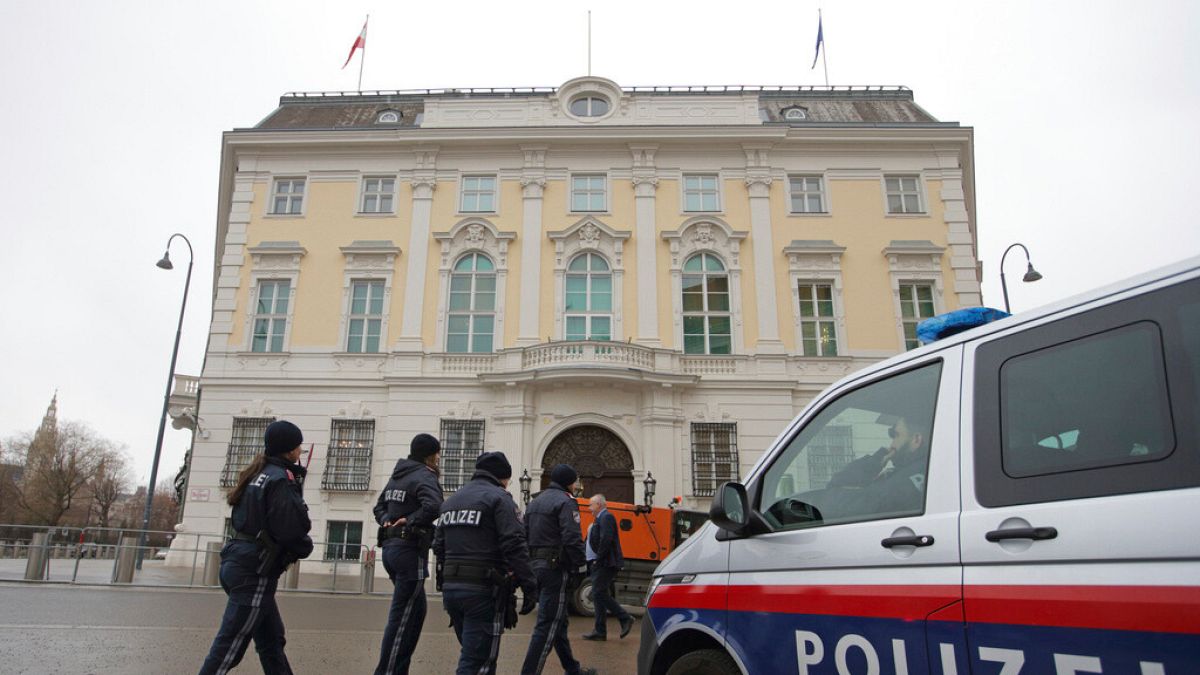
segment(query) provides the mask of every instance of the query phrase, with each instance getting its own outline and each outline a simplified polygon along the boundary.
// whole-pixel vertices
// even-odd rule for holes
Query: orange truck
[[[616,520],[625,563],[615,580],[615,597],[621,604],[641,606],[655,569],[664,558],[709,519],[707,513],[677,509],[676,504],[681,500],[677,496],[668,507],[649,507],[627,503],[609,501],[606,507]],[[591,594],[591,581],[587,578],[575,591],[570,601],[572,610],[581,615],[593,615],[594,609]],[[580,497],[577,501],[580,509],[582,535],[585,539],[594,518],[588,506],[589,499]]]

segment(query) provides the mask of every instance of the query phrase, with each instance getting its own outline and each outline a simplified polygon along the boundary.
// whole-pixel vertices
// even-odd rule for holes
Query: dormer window
[[[803,121],[807,120],[807,112],[804,108],[798,107],[791,107],[785,109],[783,112],[784,119],[790,121]]]
[[[578,117],[600,117],[608,113],[610,106],[608,100],[599,96],[591,94],[586,94],[572,100],[570,104],[570,113]]]
[[[394,124],[399,123],[402,115],[399,111],[393,110],[386,110],[379,113],[376,120],[376,124]]]

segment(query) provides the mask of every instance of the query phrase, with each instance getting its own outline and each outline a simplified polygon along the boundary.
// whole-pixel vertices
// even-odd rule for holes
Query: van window
[[[759,493],[759,510],[773,527],[782,530],[921,514],[924,510],[926,477],[931,434],[941,365],[940,361],[856,388],[825,406],[794,437],[765,473]]]
[[[1144,321],[1014,357],[1003,363],[1000,373],[1002,466],[1006,475],[1022,477],[1161,459],[1173,450],[1174,442],[1164,368],[1161,331],[1154,322]]]

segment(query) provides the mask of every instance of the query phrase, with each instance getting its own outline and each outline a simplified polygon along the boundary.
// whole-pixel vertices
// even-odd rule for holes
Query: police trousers
[[[255,570],[258,565],[256,544],[234,540],[223,548],[219,579],[228,599],[221,625],[200,671],[201,675],[224,675],[239,664],[252,637],[263,671],[268,675],[284,674],[289,675],[293,672],[283,651],[286,641],[284,626],[274,597],[279,575],[258,575]]]
[[[556,565],[552,566],[546,561],[535,559],[532,564],[539,586],[538,611],[536,622],[521,671],[522,675],[541,675],[551,649],[555,651],[565,673],[575,675],[580,672],[580,663],[573,657],[568,635],[567,571]]]
[[[417,542],[405,540],[391,540],[383,546],[382,555],[384,567],[394,585],[392,600],[380,650],[380,656],[375,675],[407,674],[422,630],[427,608],[424,581],[427,575],[427,550]]]
[[[443,602],[461,646],[460,657],[455,675],[494,675],[503,629],[505,602],[498,588],[492,585],[479,585],[447,582],[443,588]]]

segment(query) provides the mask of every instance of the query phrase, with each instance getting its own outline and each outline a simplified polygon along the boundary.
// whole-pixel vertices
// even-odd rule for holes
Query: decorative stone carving
[[[579,474],[585,477],[598,478],[609,472],[631,472],[635,467],[630,453],[624,442],[613,432],[598,425],[581,425],[567,429],[554,438],[547,449],[542,462],[543,468],[548,468],[560,463],[571,463]]]
[[[598,244],[600,235],[600,229],[593,223],[586,223],[579,231],[579,235],[580,245],[589,248],[593,248]]]
[[[466,235],[464,241],[471,246],[481,246],[484,240],[484,229],[482,225],[478,224],[472,224],[468,226]]]

